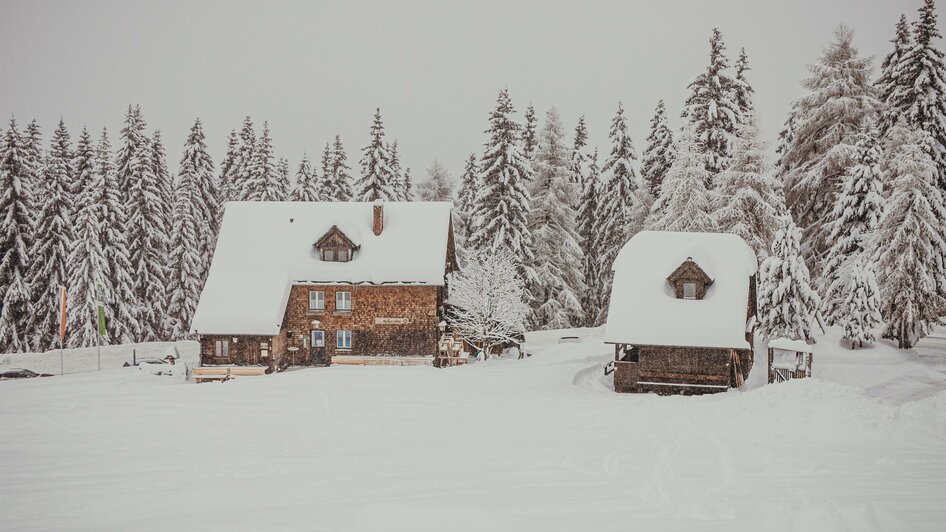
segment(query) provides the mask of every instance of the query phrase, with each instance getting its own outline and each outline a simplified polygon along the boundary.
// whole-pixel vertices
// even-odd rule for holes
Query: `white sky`
[[[316,161],[326,140],[341,133],[355,171],[375,107],[380,105],[389,139],[398,138],[404,166],[411,166],[416,180],[435,157],[457,176],[468,153],[481,151],[488,115],[499,89],[507,86],[520,113],[532,101],[542,118],[547,107],[557,105],[569,130],[582,112],[587,116],[593,144],[608,153],[607,130],[618,100],[624,100],[637,149],[641,153],[656,100],[664,97],[675,128],[688,83],[707,65],[710,28],[720,26],[732,62],[742,46],[748,50],[762,131],[773,144],[791,100],[800,94],[799,81],[806,75],[805,64],[816,60],[838,22],[852,25],[862,53],[875,55],[875,66],[887,52],[900,12],[913,19],[922,0],[684,0],[592,2],[431,1],[263,2],[18,1],[0,0],[0,114],[4,125],[12,112],[22,124],[34,117],[40,121],[46,141],[61,115],[75,139],[84,123],[95,131],[107,125],[114,140],[129,102],[141,105],[150,130],[162,129],[172,172],[176,172],[185,137],[196,115],[202,119],[216,166],[223,154],[230,129],[239,128],[244,115],[251,114],[259,129],[268,119],[278,155],[288,157],[294,170],[304,150]],[[946,31],[946,0],[940,0],[940,28]]]

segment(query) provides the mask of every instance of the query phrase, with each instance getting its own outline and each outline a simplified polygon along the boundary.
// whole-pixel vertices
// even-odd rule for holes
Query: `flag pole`
[[[104,290],[101,284],[96,284],[96,325],[97,333],[96,337],[97,341],[98,370],[101,371],[101,340],[105,333],[104,293]]]
[[[60,332],[59,336],[60,342],[60,362],[61,376],[64,375],[64,339],[66,327],[66,289],[63,285],[59,287],[60,311]]]

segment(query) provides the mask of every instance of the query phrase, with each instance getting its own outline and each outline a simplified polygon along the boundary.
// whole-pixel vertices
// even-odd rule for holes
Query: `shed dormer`
[[[319,256],[322,261],[333,262],[347,262],[351,260],[354,254],[359,248],[347,235],[339,229],[337,225],[333,225],[313,246],[318,252]]]
[[[700,300],[704,299],[707,289],[713,282],[706,272],[693,261],[691,256],[666,278],[673,288],[676,299],[683,299]]]

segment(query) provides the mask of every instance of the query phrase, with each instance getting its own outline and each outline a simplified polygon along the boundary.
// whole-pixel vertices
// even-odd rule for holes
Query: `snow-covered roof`
[[[749,294],[749,277],[757,271],[756,257],[750,247],[737,235],[721,233],[643,231],[637,234],[625,244],[614,263],[614,276],[604,342],[639,345],[690,346],[745,349],[750,347],[745,338],[747,305]],[[713,281],[702,300],[677,299],[667,277],[690,257]]]
[[[447,202],[391,202],[383,204],[383,229],[379,237],[372,232],[373,202],[232,202],[226,204],[222,225],[209,273],[193,319],[192,331],[202,334],[278,335],[292,284],[413,284],[443,286],[445,276],[451,204]],[[323,262],[313,246],[334,224],[360,247],[349,262]]]
[[[782,350],[809,353],[813,353],[813,347],[802,340],[794,340],[787,338],[778,338],[768,341],[768,347]]]

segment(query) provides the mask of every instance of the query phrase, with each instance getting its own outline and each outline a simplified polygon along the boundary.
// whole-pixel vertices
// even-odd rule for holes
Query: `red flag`
[[[66,330],[66,287],[59,287],[60,297],[60,340],[64,341]]]

